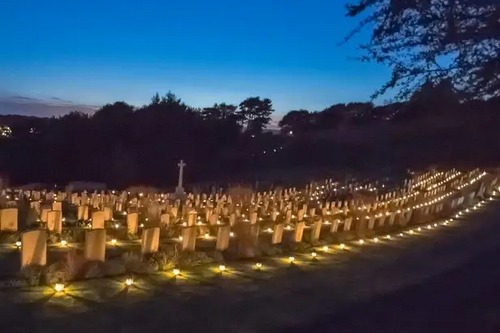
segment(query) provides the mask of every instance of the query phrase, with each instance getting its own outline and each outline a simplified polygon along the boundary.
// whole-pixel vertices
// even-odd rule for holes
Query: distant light
[[[120,225],[118,223],[114,223],[116,224],[114,225],[116,229],[118,229]]]
[[[210,237],[209,233],[206,233],[204,236],[205,239],[208,239]]]
[[[234,237],[235,236],[234,232],[230,232],[230,237]]]
[[[180,270],[178,268],[174,268],[176,269],[173,269],[173,273],[175,277],[176,276],[180,275]]]
[[[376,243],[380,240],[378,238],[374,238],[374,242]]]
[[[364,240],[360,239],[362,240],[359,240],[359,244],[361,245],[364,244]]]
[[[219,265],[219,270],[221,273],[225,271],[226,270],[226,266],[224,265]]]
[[[63,247],[67,245],[67,241],[66,240],[62,240],[61,242],[61,246],[63,246]]]
[[[329,248],[327,248],[329,247],[325,245],[324,247],[323,245],[323,251],[326,252],[327,252]]]
[[[142,228],[144,228],[144,223],[141,223],[140,226]]]
[[[22,244],[21,241],[16,241],[15,245],[19,248],[20,248]]]
[[[288,259],[290,263],[293,263],[295,260],[296,259],[292,256],[291,255]]]
[[[312,258],[316,258],[317,257],[317,253],[313,251],[311,254]]]
[[[183,240],[183,236],[179,236],[178,238],[180,242],[181,241]]]
[[[257,262],[255,265],[256,269],[259,270],[261,269],[263,265],[261,264],[263,263]]]
[[[116,239],[112,239],[111,241],[112,245],[116,245],[117,241]]]
[[[339,245],[340,249],[344,250],[343,249],[345,248],[345,244],[343,243]]]
[[[134,281],[132,278],[128,278],[125,280],[125,284],[128,286],[129,286],[133,285]]]

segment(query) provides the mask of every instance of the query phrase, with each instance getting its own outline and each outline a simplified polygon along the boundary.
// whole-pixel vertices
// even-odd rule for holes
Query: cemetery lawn
[[[500,303],[495,299],[500,289],[500,266],[497,259],[500,253],[500,203],[496,202],[483,209],[451,224],[409,236],[398,237],[375,244],[368,242],[361,246],[351,244],[348,251],[335,250],[325,254],[318,248],[319,260],[313,262],[308,255],[296,255],[297,265],[290,266],[282,259],[263,259],[264,270],[260,272],[252,270],[253,261],[228,265],[228,271],[221,276],[213,268],[201,267],[183,273],[181,277],[174,278],[171,273],[160,273],[136,280],[133,286],[125,288],[122,280],[104,279],[79,282],[67,287],[64,293],[56,294],[46,287],[21,290],[7,289],[0,290],[0,332],[289,332],[446,332],[455,326],[454,332],[479,332],[500,331]]]

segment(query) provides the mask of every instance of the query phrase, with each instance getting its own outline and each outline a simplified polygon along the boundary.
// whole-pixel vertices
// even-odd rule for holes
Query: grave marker
[[[142,235],[141,244],[141,253],[144,254],[153,253],[158,252],[159,244],[160,228],[158,227],[152,227],[154,228],[149,228],[145,229]]]
[[[84,256],[86,260],[93,261],[105,261],[106,236],[106,229],[97,229],[95,230],[87,230],[85,233]]]
[[[24,232],[21,237],[21,268],[23,268],[31,265],[44,266],[46,265],[47,243],[47,234],[45,230],[31,230],[33,231]]]

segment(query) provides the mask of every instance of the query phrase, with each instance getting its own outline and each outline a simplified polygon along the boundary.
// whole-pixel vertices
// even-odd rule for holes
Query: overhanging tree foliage
[[[346,39],[348,40],[365,27],[373,28],[372,36],[369,42],[360,46],[366,53],[360,58],[364,61],[373,61],[389,65],[392,69],[392,75],[389,81],[373,94],[374,98],[384,94],[388,89],[398,88],[397,99],[405,99],[426,82],[436,83],[446,79],[450,81],[463,98],[484,98],[500,95],[500,1],[496,0],[357,0],[347,5],[347,15],[351,17],[364,16],[359,25]]]

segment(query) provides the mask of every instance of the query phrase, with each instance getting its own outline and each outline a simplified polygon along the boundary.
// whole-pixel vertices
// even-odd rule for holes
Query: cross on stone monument
[[[185,192],[183,186],[183,170],[186,165],[182,159],[178,164],[179,169],[179,173],[178,184],[176,188],[175,194],[179,196],[184,196],[185,194]]]

